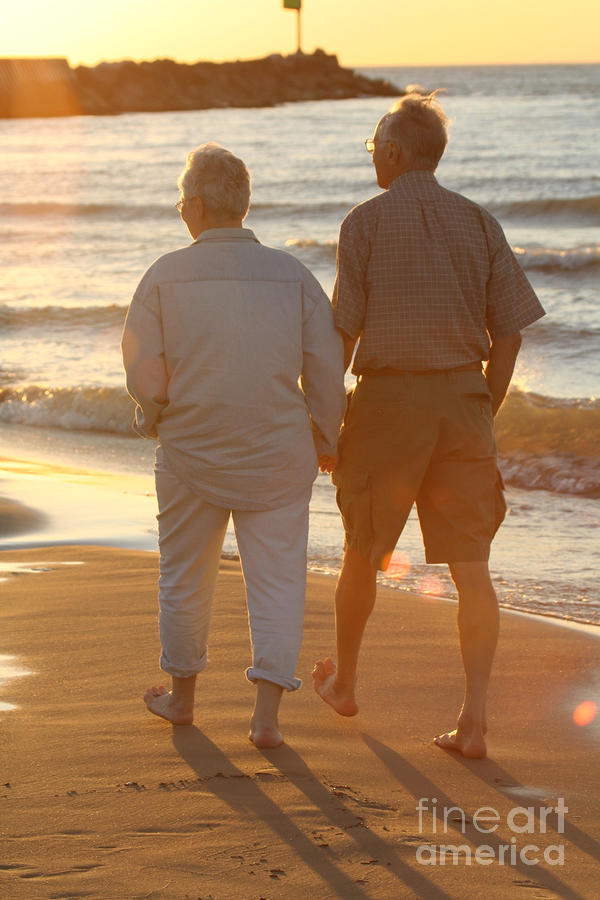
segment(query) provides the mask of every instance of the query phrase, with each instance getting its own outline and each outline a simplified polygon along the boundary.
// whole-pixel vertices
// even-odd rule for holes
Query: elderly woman
[[[252,645],[252,663],[245,676],[258,687],[249,736],[260,747],[276,747],[283,739],[278,726],[278,710],[283,690],[294,691],[302,684],[294,674],[301,643],[304,607],[309,500],[318,462],[326,469],[334,456],[345,402],[342,340],[333,323],[331,304],[313,275],[294,256],[261,245],[251,230],[242,227],[250,201],[250,177],[244,162],[216,144],[208,142],[190,153],[179,181],[181,197],[177,205],[194,243],[159,258],[142,277],[127,314],[122,344],[128,391],[137,404],[135,428],[140,435],[159,438],[155,465],[160,549],[159,623],[162,648],[161,667],[172,676],[172,691],[154,685],[144,696],[149,711],[176,724],[192,724],[196,675],[206,667],[210,612],[225,532],[232,514],[245,581]]]

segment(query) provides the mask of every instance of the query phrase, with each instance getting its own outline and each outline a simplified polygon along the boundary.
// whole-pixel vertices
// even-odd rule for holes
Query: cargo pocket
[[[345,533],[345,543],[356,547],[363,555],[368,555],[372,543],[373,535],[371,487],[368,473],[347,472],[342,476],[335,467],[332,480],[336,487],[336,501],[341,515]]]

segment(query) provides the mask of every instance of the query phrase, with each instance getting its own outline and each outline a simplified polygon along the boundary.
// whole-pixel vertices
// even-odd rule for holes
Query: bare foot
[[[487,757],[487,750],[483,730],[474,728],[467,730],[459,724],[458,728],[451,732],[442,734],[435,737],[434,741],[439,748],[457,751],[467,758],[480,759]]]
[[[144,701],[149,711],[177,725],[189,725],[193,723],[193,707],[191,710],[188,705],[174,700],[172,693],[168,692],[164,685],[159,685],[148,689],[144,695]]]
[[[339,714],[346,717],[355,716],[358,712],[358,707],[355,700],[353,688],[348,688],[338,684],[336,666],[332,659],[328,658],[323,661],[319,661],[315,664],[312,674],[314,691]]]
[[[256,724],[251,720],[251,729],[248,736],[250,741],[258,748],[263,749],[273,749],[278,747],[283,743],[284,739],[277,726],[272,726]]]

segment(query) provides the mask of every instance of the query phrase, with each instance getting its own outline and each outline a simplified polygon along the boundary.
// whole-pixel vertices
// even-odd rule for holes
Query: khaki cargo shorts
[[[351,396],[339,442],[339,462],[333,474],[337,502],[343,519],[346,547],[353,547],[375,567],[385,571],[411,509],[416,504],[428,563],[487,561],[491,542],[506,513],[502,480],[498,470],[490,394],[482,371],[462,371],[417,374],[361,375]]]

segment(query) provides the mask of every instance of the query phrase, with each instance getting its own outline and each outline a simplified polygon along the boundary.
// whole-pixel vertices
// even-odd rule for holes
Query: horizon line
[[[466,61],[455,62],[383,63],[342,63],[337,53],[321,50],[329,56],[337,56],[339,65],[343,68],[362,69],[421,68],[445,68],[511,66],[555,66],[600,65],[600,60],[546,60],[526,61],[522,60]],[[83,66],[92,68],[105,63],[135,62],[133,63],[153,62],[167,60],[182,65],[194,65],[202,63],[218,64],[255,61],[267,59],[271,56],[295,56],[296,52],[284,53],[277,50],[263,56],[254,56],[242,58],[181,60],[174,57],[159,55],[152,57],[120,57],[116,59],[100,59],[94,62],[71,61],[68,55],[50,54],[46,56],[39,54],[27,54],[6,56],[0,55],[0,59],[7,60],[28,59],[65,59],[71,68]],[[313,56],[316,50],[309,52],[304,52],[305,56]]]

